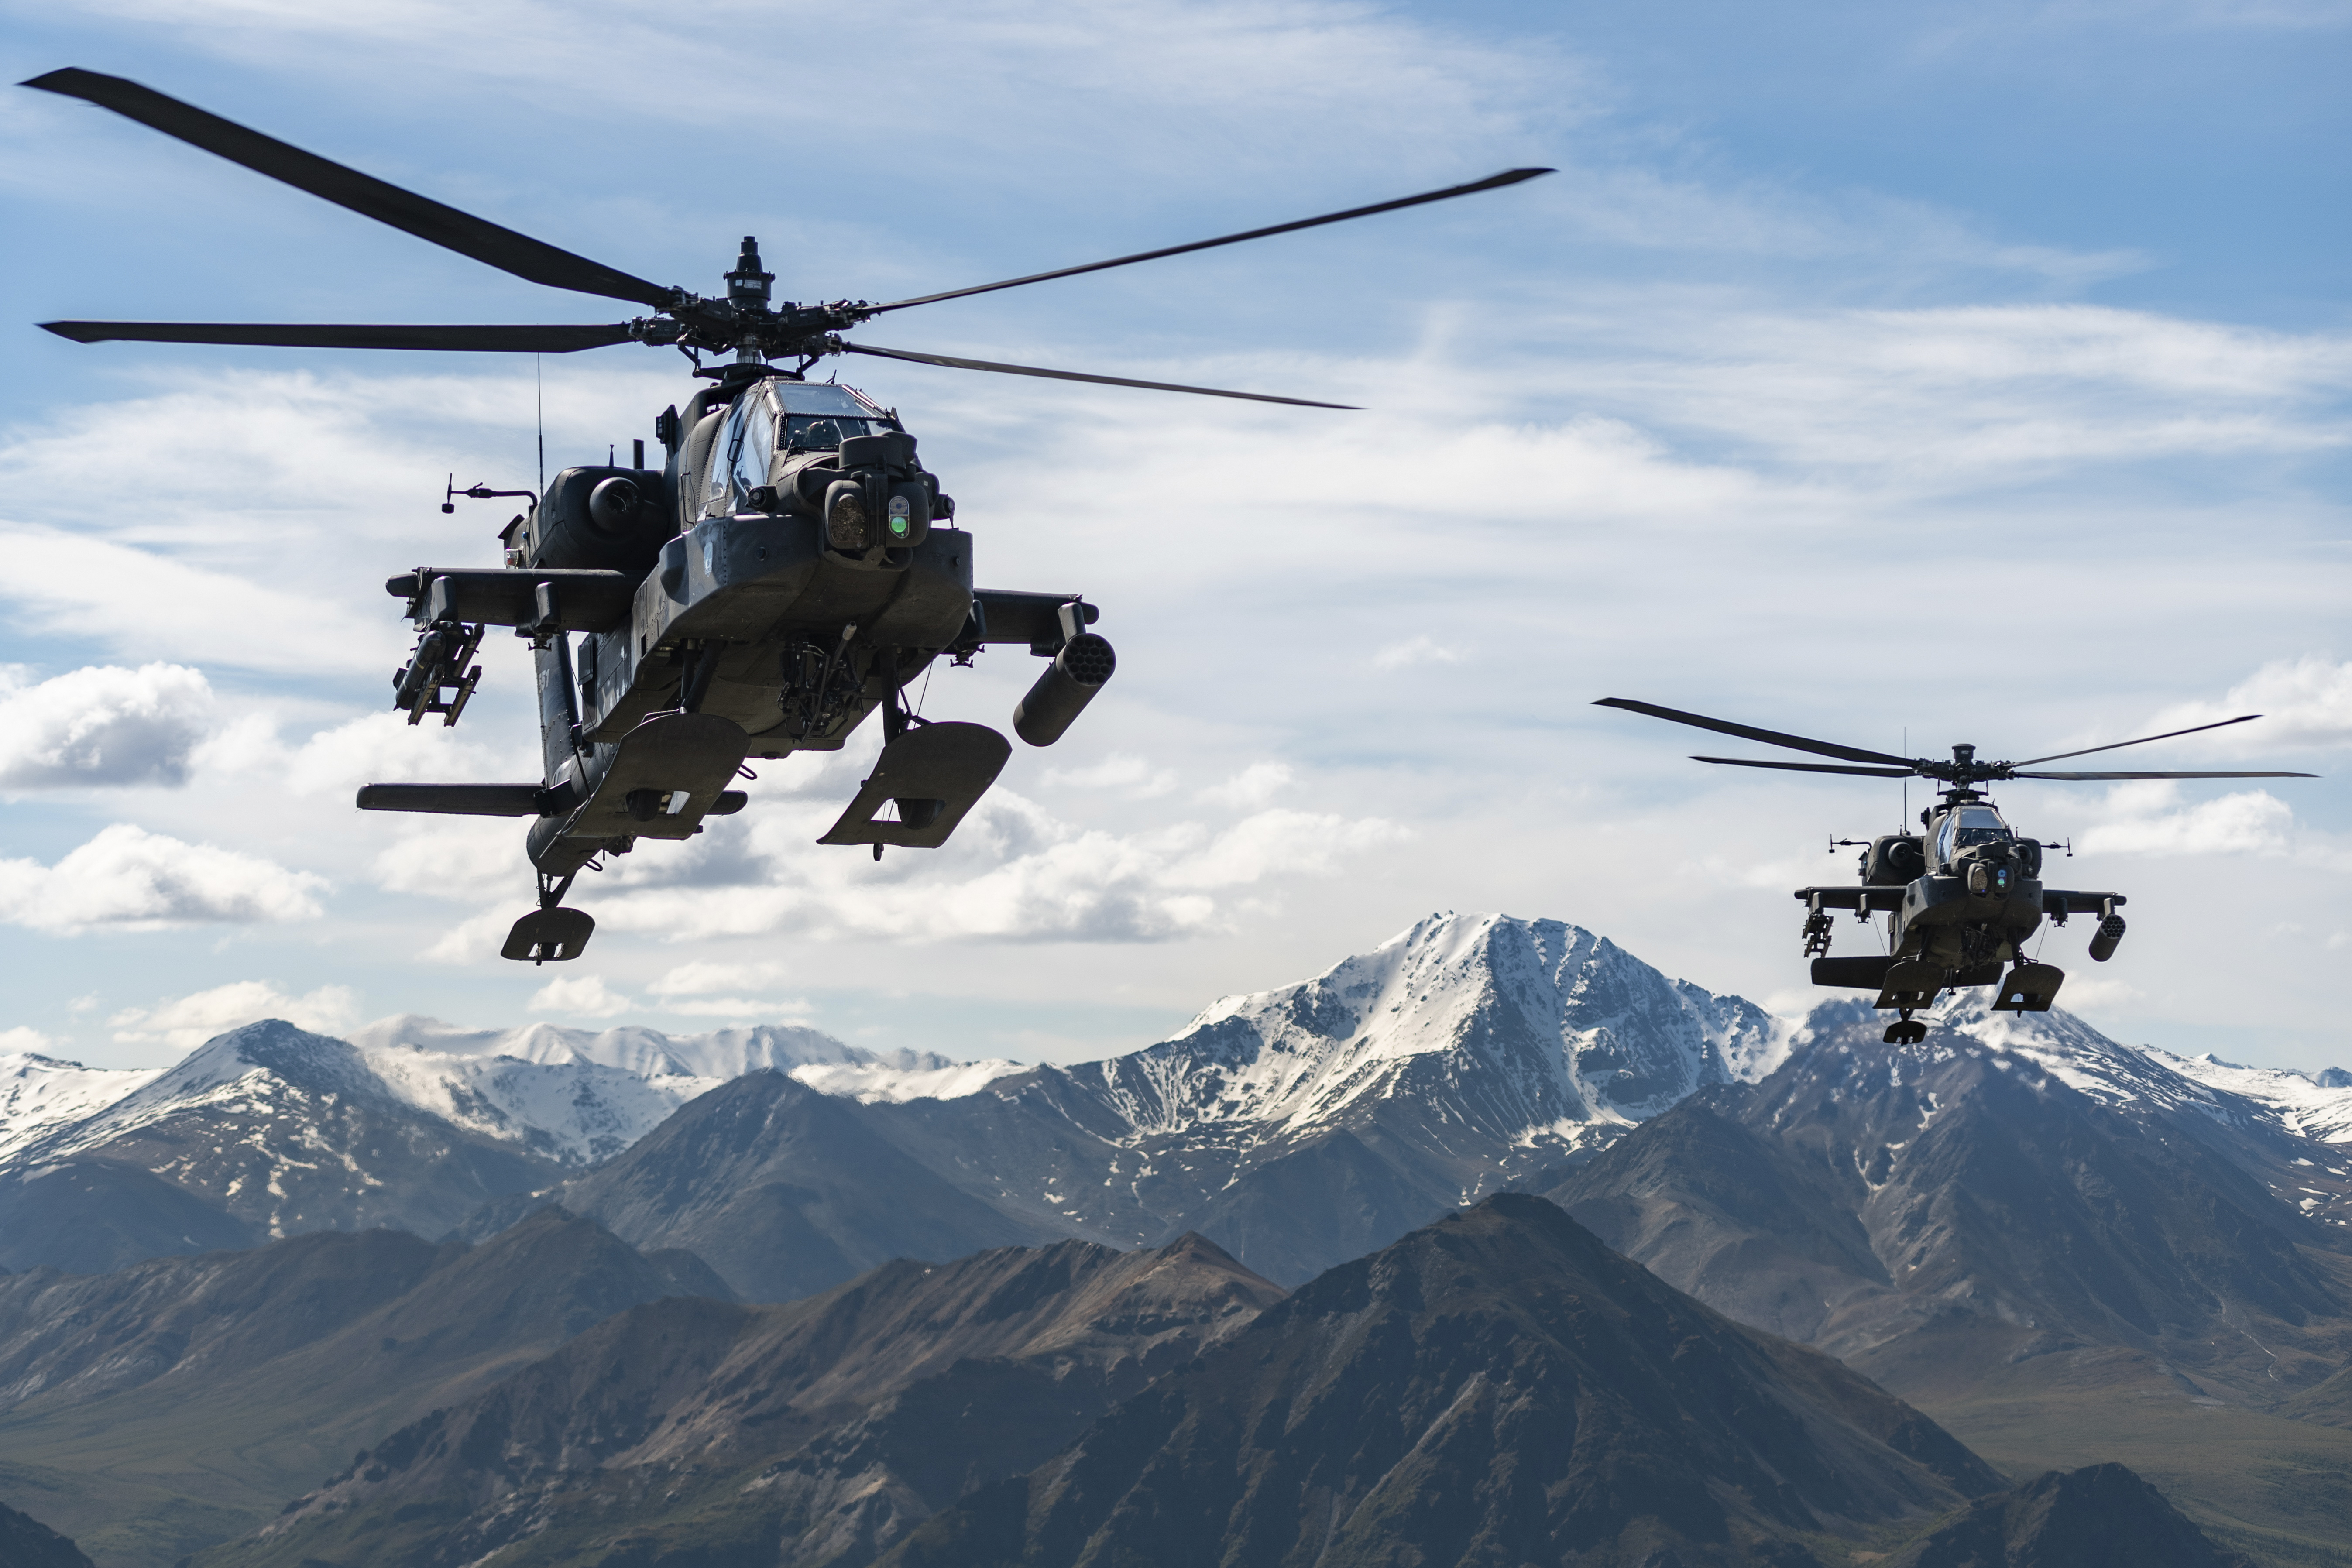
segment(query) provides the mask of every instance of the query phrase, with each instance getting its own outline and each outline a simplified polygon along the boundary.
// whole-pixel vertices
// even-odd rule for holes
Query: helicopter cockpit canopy
[[[845,438],[898,429],[897,421],[847,388],[830,384],[805,384],[770,380],[745,390],[730,409],[709,468],[703,510],[704,515],[724,514],[745,503],[752,489],[770,483],[772,460],[778,450],[805,453],[837,450]]]
[[[1937,864],[1949,865],[1958,853],[1975,845],[2009,842],[2015,837],[1994,807],[1982,804],[1963,804],[1947,812],[1938,825],[1935,840]]]
[[[897,427],[897,424],[848,389],[834,384],[772,384],[786,413],[782,445],[785,450],[836,450],[844,438],[866,435],[878,435]]]

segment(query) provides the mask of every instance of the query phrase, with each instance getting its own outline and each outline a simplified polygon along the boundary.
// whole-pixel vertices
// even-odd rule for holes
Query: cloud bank
[[[187,781],[190,758],[216,714],[214,693],[201,671],[183,665],[152,663],[138,668],[87,667],[36,683],[26,682],[20,672],[0,668],[0,791],[74,786],[152,784],[177,786]]]
[[[129,824],[114,824],[47,868],[31,859],[0,859],[0,921],[44,931],[69,932],[91,929],[147,930],[186,924],[287,921],[319,918],[326,880],[313,874],[288,868],[260,857],[208,844],[191,844]]]

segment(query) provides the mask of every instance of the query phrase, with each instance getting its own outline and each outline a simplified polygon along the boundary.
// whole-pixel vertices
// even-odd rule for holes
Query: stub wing
[[[1908,886],[1844,886],[1796,889],[1793,896],[1812,910],[1836,910],[1877,912],[1901,910],[1905,902]],[[2058,917],[2076,913],[2109,913],[2127,901],[2125,895],[2115,892],[2044,889],[2041,896],[2043,914]]]
[[[1899,910],[1902,906],[1906,889],[1905,886],[1840,886],[1836,887],[1811,887],[1797,889],[1794,896],[1812,910],[1838,910],[1880,911]]]

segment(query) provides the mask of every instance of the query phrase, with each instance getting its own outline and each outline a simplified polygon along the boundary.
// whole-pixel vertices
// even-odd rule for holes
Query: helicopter
[[[562,902],[578,874],[646,840],[683,840],[747,805],[748,761],[838,749],[878,708],[885,742],[869,775],[820,844],[940,847],[998,776],[1012,753],[1004,736],[978,722],[927,721],[910,710],[904,689],[941,658],[963,667],[990,644],[1019,644],[1049,663],[1013,710],[1013,732],[1033,747],[1055,743],[1116,671],[1114,648],[1093,626],[1101,611],[1077,593],[975,589],[973,541],[896,410],[809,372],[824,358],[855,354],[959,369],[1333,410],[1350,405],[940,355],[849,341],[839,334],[887,313],[1278,235],[1503,188],[1554,171],[1519,167],[1466,184],[1244,232],[895,301],[777,302],[755,238],[746,237],[719,297],[659,285],[402,189],[124,79],[66,68],[19,84],[85,101],[467,258],[545,286],[643,305],[653,313],[610,325],[312,325],[58,321],[40,325],[68,340],[560,354],[630,342],[679,349],[703,385],[653,421],[664,459],[650,468],[639,438],[628,465],[568,467],[540,492],[446,486],[442,503],[521,495],[527,505],[502,531],[499,567],[416,567],[386,581],[417,630],[414,653],[393,678],[394,709],[454,726],[482,678],[476,657],[489,626],[510,627],[533,651],[543,768],[535,784],[369,784],[357,792],[360,810],[533,818],[525,835],[539,904],[512,926],[501,956],[538,963],[576,959],[595,929],[593,917]]]
[[[2062,927],[2074,913],[2101,917],[2087,949],[2095,963],[2111,960],[2126,932],[2122,893],[2051,889],[2042,884],[2045,843],[2020,836],[1977,785],[2016,779],[2074,781],[2315,777],[2310,773],[2268,771],[2025,771],[2044,763],[2252,721],[2252,714],[2156,735],[2016,762],[1979,760],[1974,744],[1954,744],[1950,759],[1909,759],[1736,723],[1633,700],[1610,697],[1595,703],[1841,761],[1833,763],[1694,756],[1713,764],[1888,778],[1922,777],[1940,782],[1939,804],[1922,810],[1919,834],[1884,835],[1866,841],[1832,839],[1831,848],[1860,847],[1860,886],[1799,888],[1794,896],[1808,906],[1802,934],[1813,984],[1876,990],[1875,1008],[1898,1013],[1883,1036],[1888,1044],[1916,1044],[1927,1037],[1927,1026],[1913,1017],[1947,989],[1994,984],[1996,1011],[2047,1012],[2065,976],[2060,968],[2028,959],[2024,944],[2044,920]],[[1885,955],[1830,958],[1832,910],[1853,910],[1858,921],[1882,910],[1889,915]]]

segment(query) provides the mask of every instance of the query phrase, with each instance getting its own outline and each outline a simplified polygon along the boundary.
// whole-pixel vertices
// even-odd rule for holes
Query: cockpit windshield
[[[1937,846],[1938,861],[1948,863],[1956,852],[1975,845],[2006,841],[2013,836],[1994,807],[1979,805],[1964,805],[1946,815],[1937,833]]]
[[[786,412],[781,444],[785,450],[835,450],[845,437],[885,433],[896,426],[848,390],[835,384],[779,383],[775,384]]]

